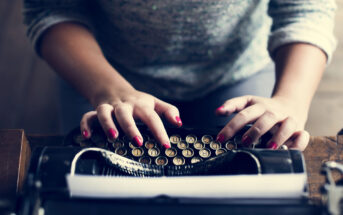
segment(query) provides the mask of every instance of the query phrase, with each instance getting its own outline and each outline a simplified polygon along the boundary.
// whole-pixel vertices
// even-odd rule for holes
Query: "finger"
[[[240,97],[234,98],[226,101],[223,105],[216,109],[215,113],[218,115],[222,115],[226,116],[230,115],[235,112],[238,112],[250,105],[252,98],[252,96],[242,96]]]
[[[266,111],[252,126],[247,132],[243,135],[242,140],[243,145],[247,147],[258,140],[258,139],[268,131],[276,124],[280,121],[279,117],[274,113],[269,111]]]
[[[297,124],[295,120],[293,118],[289,117],[288,117],[281,123],[280,127],[277,132],[273,135],[271,139],[267,144],[267,148],[273,149],[277,149],[278,148],[283,144],[293,135],[297,128]]]
[[[118,105],[114,108],[114,113],[117,120],[119,124],[122,129],[137,146],[142,146],[143,144],[143,139],[137,127],[133,118],[133,110],[132,106],[128,104],[123,103]]]
[[[260,117],[265,111],[265,108],[261,105],[256,104],[248,107],[245,109],[241,111],[228,123],[226,125],[219,133],[216,140],[222,143],[224,142],[235,135],[235,133],[242,129],[245,125],[254,121]]]
[[[134,110],[134,115],[137,115],[149,128],[156,139],[162,146],[166,148],[170,148],[170,142],[167,133],[159,116],[155,111],[149,108],[138,108]]]
[[[291,145],[289,145],[289,148],[298,149],[302,151],[304,151],[308,144],[310,139],[310,136],[308,132],[304,130],[300,131],[298,131],[293,134],[292,139],[293,140]]]
[[[108,104],[101,104],[103,105],[99,105],[96,110],[97,112],[97,114],[100,124],[105,132],[109,140],[113,140],[117,138],[119,134],[119,133],[114,123],[112,116],[113,110],[113,106]]]
[[[178,127],[180,127],[182,126],[182,122],[180,118],[179,111],[176,107],[172,105],[158,99],[156,99],[155,104],[155,110],[159,115],[163,115],[167,120],[168,121]]]
[[[87,139],[91,137],[91,125],[94,120],[94,118],[95,120],[97,115],[96,111],[92,111],[85,113],[82,117],[82,118],[80,122],[80,129],[82,134],[85,139]]]

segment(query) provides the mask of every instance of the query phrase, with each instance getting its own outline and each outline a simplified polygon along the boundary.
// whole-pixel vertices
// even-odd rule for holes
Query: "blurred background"
[[[55,73],[40,59],[36,56],[26,36],[21,12],[22,0],[0,0],[0,129],[20,128],[25,129],[26,133],[56,134],[60,134],[59,125],[59,108]],[[343,0],[336,0],[338,7],[336,18],[336,23],[335,34],[338,40],[338,46],[333,58],[332,63],[328,66],[327,70],[317,91],[312,103],[306,128],[312,136],[335,135],[343,126],[343,25],[339,22],[343,20]]]

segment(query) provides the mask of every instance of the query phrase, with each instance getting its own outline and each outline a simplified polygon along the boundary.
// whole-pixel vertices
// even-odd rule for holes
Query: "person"
[[[287,0],[234,1],[198,0],[187,1],[177,0],[158,1],[122,0],[112,1],[108,0],[96,1],[74,0],[24,0],[24,15],[27,26],[27,33],[37,52],[61,77],[61,103],[67,130],[82,118],[80,123],[81,131],[86,139],[92,135],[91,123],[96,117],[110,139],[118,138],[118,125],[138,145],[143,145],[143,138],[135,123],[140,120],[147,125],[160,144],[167,148],[171,145],[161,117],[174,126],[191,125],[204,127],[223,126],[216,139],[221,142],[228,140],[247,124],[252,123],[251,127],[243,136],[242,141],[247,147],[268,131],[273,134],[266,147],[275,149],[284,144],[291,148],[304,150],[308,143],[309,135],[304,129],[311,101],[326,65],[330,61],[336,42],[333,33],[335,5],[334,0],[317,0],[313,1]],[[65,81],[71,84],[72,89]]]

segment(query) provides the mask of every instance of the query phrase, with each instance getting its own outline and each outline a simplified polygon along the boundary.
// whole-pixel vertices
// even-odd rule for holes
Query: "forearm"
[[[43,57],[54,69],[54,70],[66,80],[71,83],[91,102],[93,106],[97,106],[99,103],[103,102],[104,98],[118,98],[119,92],[134,90],[132,86],[110,65],[104,56],[98,44],[92,34],[82,25],[74,23],[62,23],[53,27],[44,35],[41,46],[41,52]]]
[[[312,98],[317,88],[325,68],[326,62],[326,56],[322,50],[312,45],[300,43],[289,44],[278,49],[275,56],[276,72],[276,82],[273,94],[273,98],[282,98],[293,102],[299,106],[299,110],[308,111]]]

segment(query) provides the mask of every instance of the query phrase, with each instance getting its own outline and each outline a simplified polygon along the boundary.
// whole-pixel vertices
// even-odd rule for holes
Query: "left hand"
[[[243,135],[242,141],[245,146],[249,146],[264,134],[270,130],[273,135],[267,144],[267,148],[276,149],[284,144],[290,148],[304,150],[308,144],[309,140],[309,133],[303,129],[306,123],[308,110],[302,106],[302,105],[288,99],[281,97],[266,98],[254,96],[243,96],[228,100],[220,107],[216,110],[216,114],[226,116],[230,115],[235,112],[239,113],[218,133],[217,140],[220,142],[224,142],[232,137],[248,123],[253,123],[252,127]]]

